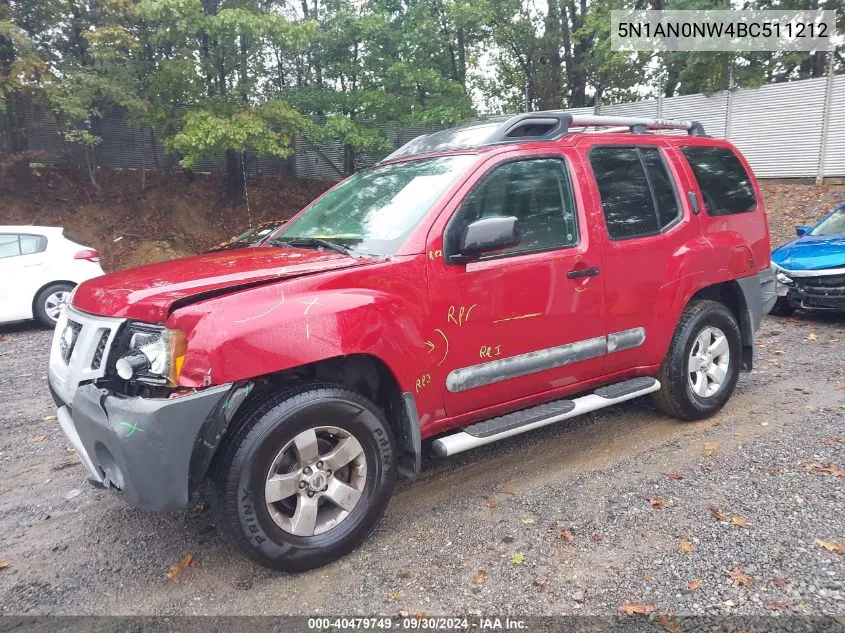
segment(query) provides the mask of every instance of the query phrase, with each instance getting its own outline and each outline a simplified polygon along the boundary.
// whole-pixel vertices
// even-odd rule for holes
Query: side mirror
[[[520,235],[517,218],[512,216],[483,218],[468,225],[464,230],[458,246],[458,254],[451,257],[450,261],[457,263],[471,261],[487,253],[517,245],[520,241]]]
[[[812,228],[813,227],[807,226],[796,226],[795,229],[796,233],[798,237],[801,237],[808,233]]]

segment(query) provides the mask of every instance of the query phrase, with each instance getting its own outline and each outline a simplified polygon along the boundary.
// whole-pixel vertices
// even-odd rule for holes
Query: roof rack
[[[468,149],[495,144],[536,140],[558,140],[570,132],[572,128],[604,128],[596,131],[613,132],[628,130],[633,133],[643,133],[658,130],[686,130],[690,136],[705,136],[704,127],[697,121],[676,121],[657,119],[593,115],[574,115],[565,111],[539,111],[519,114],[511,117],[499,116],[420,136],[405,144],[388,156],[382,162],[406,156],[447,150]]]
[[[678,121],[659,119],[594,115],[573,115],[570,127],[628,127],[632,133],[642,133],[649,130],[686,130],[690,136],[706,136],[702,123],[693,120],[687,121]]]

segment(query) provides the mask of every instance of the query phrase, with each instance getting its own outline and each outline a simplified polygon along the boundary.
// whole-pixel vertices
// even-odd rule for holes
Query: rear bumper
[[[209,388],[200,392],[171,399],[156,399],[119,397],[92,384],[78,386],[71,404],[63,403],[53,392],[59,406],[57,416],[62,429],[79,456],[92,483],[118,491],[130,505],[152,510],[166,510],[185,506],[189,502],[195,456],[208,454],[201,444],[206,436],[205,430],[215,426],[232,386],[228,385]]]

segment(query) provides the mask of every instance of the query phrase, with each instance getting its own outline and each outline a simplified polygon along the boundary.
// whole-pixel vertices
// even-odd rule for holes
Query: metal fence
[[[828,77],[768,85],[754,89],[740,88],[708,95],[699,94],[572,110],[576,114],[601,114],[699,120],[711,136],[727,138],[737,145],[760,178],[845,178],[845,75]],[[152,130],[131,125],[115,114],[103,119],[101,130],[102,141],[97,150],[100,166],[124,169],[171,169],[179,158],[166,153]],[[248,152],[245,158],[245,171],[251,175],[293,174],[303,178],[338,180],[343,176],[343,146],[338,142],[311,143],[298,137],[293,156],[287,159],[260,157]],[[85,165],[85,155],[82,147],[65,141],[60,131],[60,123],[51,112],[31,111],[27,116],[27,139],[30,150],[43,150],[45,162]],[[380,125],[381,129],[395,147],[436,128]],[[207,172],[220,171],[225,163],[220,155],[195,166],[194,171]],[[358,168],[377,162],[378,156],[358,156],[355,163]]]

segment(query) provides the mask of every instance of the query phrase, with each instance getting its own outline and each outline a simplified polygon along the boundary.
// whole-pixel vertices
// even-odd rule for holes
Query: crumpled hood
[[[72,301],[73,307],[97,315],[130,318],[153,323],[163,323],[167,318],[174,303],[207,296],[269,281],[366,264],[367,260],[359,260],[337,253],[294,248],[245,248],[193,256],[116,272],[87,281],[78,287]]]
[[[815,270],[840,267],[845,267],[845,235],[827,236],[811,236],[807,235],[800,238],[777,249],[772,254],[772,261],[787,270]]]

